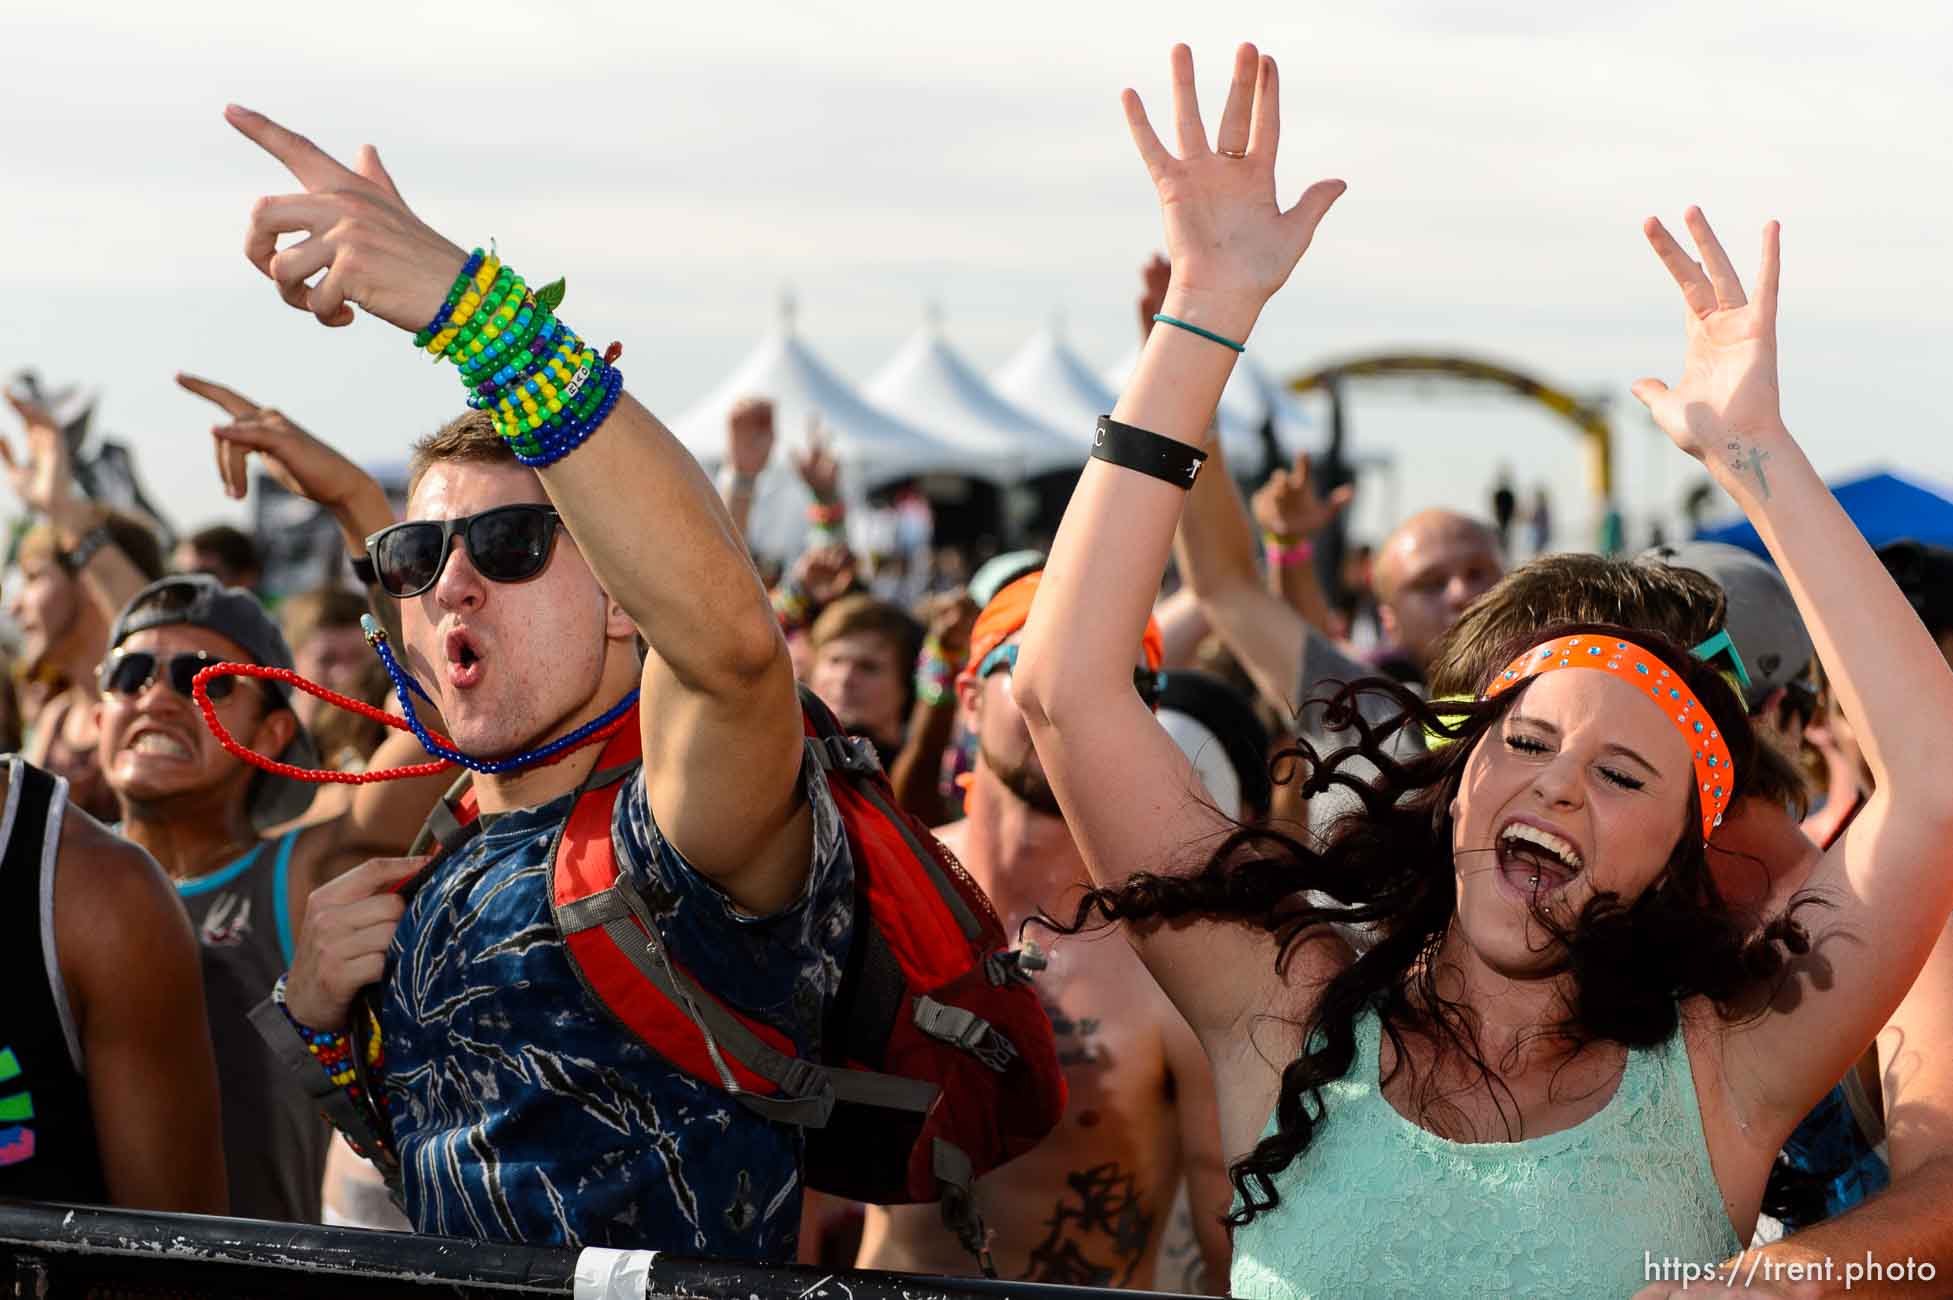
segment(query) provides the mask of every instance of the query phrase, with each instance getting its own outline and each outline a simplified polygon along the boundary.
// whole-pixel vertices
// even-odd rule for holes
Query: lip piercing
[[[1535,873],[1529,877],[1529,888],[1537,889],[1539,882],[1539,875]]]

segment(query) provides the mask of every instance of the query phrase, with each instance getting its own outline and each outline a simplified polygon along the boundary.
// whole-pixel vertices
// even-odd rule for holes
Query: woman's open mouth
[[[1549,829],[1522,821],[1512,821],[1502,828],[1496,837],[1495,848],[1501,881],[1521,898],[1530,899],[1564,889],[1585,869],[1584,857],[1569,839]]]

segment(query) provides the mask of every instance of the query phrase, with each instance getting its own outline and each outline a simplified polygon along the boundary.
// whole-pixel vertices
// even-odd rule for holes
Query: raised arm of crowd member
[[[1296,716],[1305,700],[1304,682],[1297,670],[1306,650],[1317,643],[1329,645],[1326,630],[1311,627],[1293,605],[1270,589],[1257,570],[1254,525],[1231,477],[1218,439],[1205,444],[1209,457],[1187,498],[1173,546],[1178,571],[1195,595],[1208,622],[1249,675],[1264,698],[1285,717]],[[1348,660],[1348,678],[1366,675],[1362,666]]]
[[[127,1208],[223,1215],[229,1210],[217,1077],[196,941],[181,904],[154,862],[140,849],[69,807],[62,815],[53,904],[59,966],[77,1024],[80,1056],[108,1203]]]
[[[1341,485],[1324,498],[1315,485],[1309,453],[1299,452],[1292,467],[1280,467],[1250,496],[1249,509],[1262,534],[1269,588],[1285,600],[1309,627],[1325,634],[1332,625],[1331,609],[1321,587],[1313,560],[1314,539],[1348,507],[1354,496],[1354,485]]]
[[[958,716],[955,677],[968,655],[978,608],[962,588],[933,596],[925,612],[925,636],[915,669],[915,697],[902,748],[890,766],[890,778],[898,804],[932,827],[950,819],[942,788],[942,765]]]
[[[188,374],[177,375],[178,386],[222,408],[232,421],[212,428],[217,467],[228,496],[241,501],[248,490],[249,456],[258,454],[267,472],[285,489],[322,507],[332,516],[369,598],[368,602],[391,638],[399,637],[399,604],[378,588],[365,540],[394,522],[394,511],[380,482],[348,458],[275,409],[262,406],[225,385]],[[367,783],[353,787],[344,814],[320,824],[305,850],[294,855],[295,900],[299,908],[310,891],[369,857],[401,853],[411,844],[431,808],[452,779],[452,772],[408,780]],[[412,734],[391,729],[366,762],[374,770],[425,761],[426,753]],[[426,704],[428,725],[439,726],[438,714]]]
[[[542,485],[600,585],[647,642],[640,707],[646,793],[661,833],[692,867],[750,912],[771,913],[796,899],[806,879],[812,842],[810,809],[802,794],[802,721],[788,654],[760,581],[713,487],[691,455],[652,414],[618,386],[613,371],[604,388],[585,395],[567,373],[562,390],[610,404],[597,433],[598,407],[591,407],[574,454],[552,457],[539,443]],[[412,213],[370,148],[361,152],[359,170],[346,168],[304,138],[255,113],[232,106],[229,122],[289,168],[305,193],[260,201],[254,211],[245,253],[294,306],[310,310],[326,325],[351,324],[354,304],[406,332],[421,331],[440,310],[471,258]],[[278,237],[298,230],[311,237],[281,252]]]
[[[770,460],[775,438],[773,405],[764,398],[744,398],[734,405],[728,417],[726,464],[721,485],[725,505],[739,537],[746,538],[759,478]]]
[[[1213,844],[1227,825],[1202,796],[1190,763],[1133,689],[1126,667],[1145,627],[1180,519],[1185,478],[1171,482],[1096,458],[1087,463],[1065,513],[1022,644],[1013,687],[1048,776],[1095,881],[1110,886],[1139,870],[1170,869],[1177,858]],[[1287,279],[1344,184],[1319,181],[1287,212],[1276,201],[1273,161],[1279,134],[1278,81],[1274,63],[1241,46],[1213,150],[1209,148],[1196,102],[1191,52],[1179,45],[1171,58],[1178,158],[1160,144],[1134,91],[1123,94],[1131,132],[1161,197],[1172,277],[1162,314],[1237,343],[1246,340],[1263,305]],[[1289,1001],[1272,959],[1273,938],[1246,927],[1156,928],[1133,937],[1147,966],[1202,1041],[1218,1073],[1240,1068],[1249,1059],[1231,1033],[1256,1008]],[[1146,432],[1139,439],[1162,460],[1198,451],[1236,355],[1229,346],[1178,326],[1153,329],[1112,419]],[[1237,587],[1280,610],[1291,666],[1300,648],[1299,618],[1254,575],[1250,536],[1244,569],[1209,614],[1226,637]],[[1222,1095],[1225,1149],[1245,1151],[1268,1108],[1231,1108]],[[1281,700],[1267,646],[1258,644],[1236,653]],[[1291,981],[1312,982],[1319,953],[1306,945],[1289,968]],[[1194,490],[1232,491],[1224,472],[1211,462],[1201,469]],[[1182,570],[1200,589],[1199,565]]]
[[[107,523],[107,511],[74,493],[71,458],[65,435],[50,412],[9,390],[6,398],[25,426],[26,458],[17,459],[9,442],[0,438],[0,454],[16,492],[27,509],[45,519],[52,530],[64,568],[80,581],[89,598],[109,620],[149,578],[116,543]]]
[[[248,457],[256,452],[270,475],[287,490],[326,509],[338,527],[357,576],[368,591],[370,605],[391,637],[398,637],[398,604],[378,590],[365,539],[394,522],[393,508],[379,482],[353,462],[273,408],[264,407],[219,383],[179,372],[175,380],[181,388],[218,406],[232,422],[211,428],[218,471],[229,498],[243,501],[248,490]]]
[[[1953,872],[1947,869],[1953,798],[1936,766],[1953,713],[1953,673],[1899,589],[1801,452],[1781,417],[1776,367],[1776,316],[1780,262],[1778,226],[1766,226],[1755,300],[1751,302],[1705,217],[1692,207],[1686,221],[1702,260],[1698,263],[1652,218],[1645,227],[1650,242],[1683,292],[1688,344],[1682,379],[1673,390],[1654,378],[1638,381],[1633,390],[1676,445],[1700,461],[1744,509],[1788,583],[1827,674],[1859,732],[1877,787],[1852,825],[1812,871],[1806,887],[1832,905],[1817,936],[1818,956],[1849,966],[1851,977],[1767,1016],[1727,1028],[1721,1058],[1735,1115],[1774,1149],[1807,1108],[1846,1072],[1900,1005],[1953,911]]]

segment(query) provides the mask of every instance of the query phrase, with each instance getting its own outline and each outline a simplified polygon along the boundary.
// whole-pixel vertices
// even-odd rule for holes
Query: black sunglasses
[[[460,534],[472,565],[483,578],[498,582],[516,582],[535,577],[546,565],[561,517],[554,508],[537,504],[515,504],[442,521],[409,521],[380,530],[367,539],[367,548],[382,590],[400,600],[419,595],[436,584],[452,551],[452,538]]]
[[[159,665],[159,657],[151,652],[139,650],[118,650],[100,668],[98,678],[100,690],[105,695],[117,695],[133,699],[143,693],[155,679]],[[161,662],[167,673],[167,681],[174,691],[185,698],[191,698],[194,678],[203,669],[226,660],[202,651],[181,652]],[[220,675],[206,683],[207,696],[214,702],[220,702],[231,695],[240,678]]]

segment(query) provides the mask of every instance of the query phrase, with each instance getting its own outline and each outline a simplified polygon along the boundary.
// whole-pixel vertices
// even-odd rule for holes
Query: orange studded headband
[[[1664,712],[1689,746],[1700,792],[1705,842],[1721,823],[1733,791],[1735,774],[1730,752],[1707,708],[1698,702],[1684,680],[1656,656],[1634,643],[1609,637],[1584,634],[1545,642],[1519,656],[1495,677],[1482,698],[1491,699],[1525,679],[1563,669],[1580,668],[1605,671],[1648,691],[1648,697]]]

